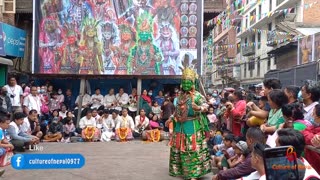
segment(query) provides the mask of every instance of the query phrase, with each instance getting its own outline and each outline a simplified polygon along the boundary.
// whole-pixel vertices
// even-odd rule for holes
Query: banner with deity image
[[[201,56],[201,41],[202,25],[201,21],[202,11],[202,1],[191,0],[78,0],[35,0],[34,12],[35,16],[34,33],[34,37],[33,72],[40,74],[62,74],[95,75],[181,75],[182,62],[186,55],[193,54],[193,59],[200,59]],[[197,66],[201,66],[200,60]]]

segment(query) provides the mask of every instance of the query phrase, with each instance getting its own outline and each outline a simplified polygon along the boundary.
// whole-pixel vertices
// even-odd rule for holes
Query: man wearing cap
[[[32,144],[31,145],[35,144],[39,142],[39,138],[30,135],[26,133],[22,132],[21,126],[23,123],[26,116],[24,113],[20,112],[17,112],[13,115],[14,121],[11,122],[7,131],[8,134],[11,138],[10,142],[13,144],[15,150],[18,151],[23,152],[24,150],[24,146],[28,144]]]

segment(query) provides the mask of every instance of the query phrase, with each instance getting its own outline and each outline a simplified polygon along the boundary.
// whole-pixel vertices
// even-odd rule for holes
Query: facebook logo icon
[[[18,154],[14,155],[11,159],[11,164],[14,169],[22,169],[24,165],[24,156],[21,154]]]

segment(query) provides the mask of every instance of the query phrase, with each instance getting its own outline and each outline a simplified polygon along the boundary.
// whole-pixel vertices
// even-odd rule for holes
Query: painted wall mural
[[[34,14],[36,18],[34,32],[34,44],[35,50],[33,55],[34,73],[45,74],[68,74],[91,75],[181,75],[181,68],[183,59],[192,54],[192,58],[197,59],[201,54],[201,29],[202,1],[189,0],[76,0],[41,0],[35,2]]]

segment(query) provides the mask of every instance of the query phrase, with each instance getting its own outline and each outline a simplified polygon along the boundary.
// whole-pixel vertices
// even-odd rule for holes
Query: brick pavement
[[[45,151],[35,153],[80,153],[86,158],[86,164],[82,169],[72,170],[35,170],[19,171],[15,170],[10,166],[5,167],[6,171],[1,179],[15,180],[19,179],[28,180],[67,180],[71,179],[82,180],[180,180],[183,178],[173,178],[168,175],[169,149],[165,142],[155,143],[147,143],[140,141],[131,141],[133,142],[121,143],[114,142],[104,143],[71,143],[67,144],[63,143],[41,143]],[[209,174],[201,180],[210,180],[213,174]]]

